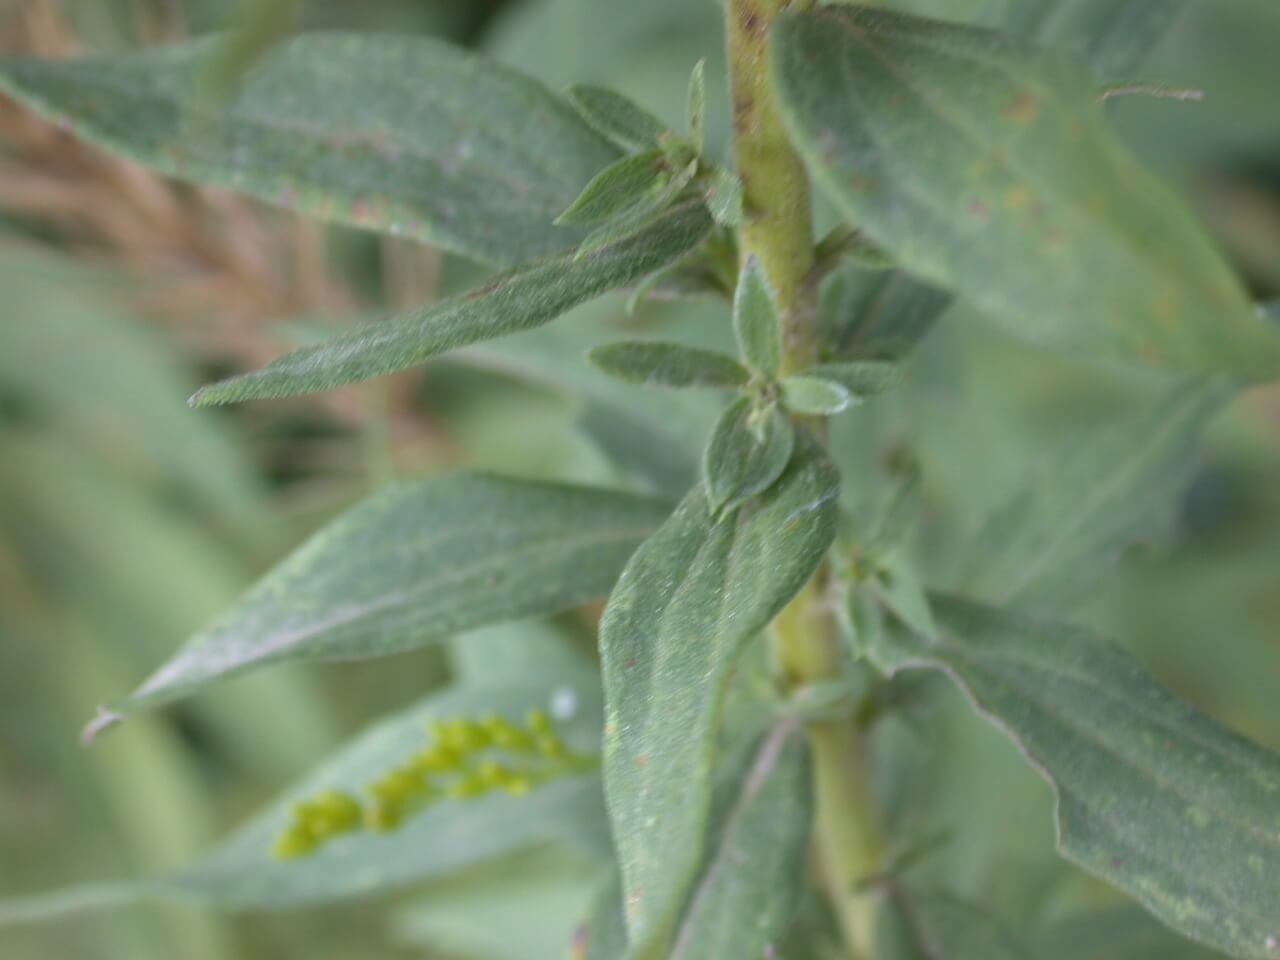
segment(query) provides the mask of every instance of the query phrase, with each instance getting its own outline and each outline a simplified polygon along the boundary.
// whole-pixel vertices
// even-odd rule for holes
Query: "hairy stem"
[[[769,26],[781,11],[813,5],[809,2],[778,0],[729,0],[726,4],[728,53],[736,170],[743,182],[745,219],[739,235],[742,254],[756,256],[773,288],[784,329],[783,373],[793,372],[813,363],[817,356],[814,302],[805,282],[814,260],[808,177],[802,162],[790,144],[771,93],[767,64],[767,38]]]
[[[736,167],[744,188],[745,220],[740,232],[741,256],[756,256],[773,288],[784,331],[783,373],[798,371],[817,361],[819,348],[814,284],[807,282],[815,261],[808,178],[802,162],[789,142],[771,92],[767,62],[767,33],[774,19],[785,10],[812,6],[811,0],[726,0],[727,34]],[[862,736],[850,720],[823,720],[809,724],[807,732],[814,760],[817,805],[816,845],[824,877],[851,956],[868,959],[874,950],[875,893],[862,882],[878,874],[884,864],[882,832]],[[838,676],[844,663],[837,627],[825,590],[827,571],[823,568],[778,617],[773,627],[774,657],[786,685],[794,687]]]

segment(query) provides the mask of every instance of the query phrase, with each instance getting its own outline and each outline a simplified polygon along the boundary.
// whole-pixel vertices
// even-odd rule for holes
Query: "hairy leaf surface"
[[[306,393],[352,383],[413,366],[449,350],[539,326],[604,293],[629,284],[673,262],[696,247],[710,230],[711,220],[701,204],[689,202],[670,209],[630,235],[580,256],[570,253],[529,264],[497,276],[476,290],[425,307],[361,326],[342,336],[291,352],[262,368],[203,388],[192,400],[197,404],[215,404]]]
[[[746,752],[740,763],[730,765],[715,805],[706,860],[679,927],[668,960],[700,960],[704,958],[768,957],[785,938],[805,884],[804,873],[811,833],[812,804],[810,768],[802,732],[785,726],[773,730]]]
[[[791,422],[774,403],[758,410],[752,397],[741,397],[729,406],[717,422],[707,445],[704,458],[704,478],[708,499],[713,510],[731,507],[769,488],[783,474],[796,443],[795,429]]]
[[[591,363],[603,372],[626,382],[650,386],[685,387],[740,387],[750,379],[750,373],[731,357],[716,351],[692,347],[677,343],[656,341],[618,341],[604,344],[592,349],[588,355]]]
[[[907,631],[884,631],[871,652],[888,671],[923,667],[944,670],[968,694],[976,708],[1014,739],[1056,792],[1060,850],[1066,857],[1128,892],[1176,931],[1246,960],[1273,960],[1280,935],[1280,886],[1273,882],[1280,868],[1280,757],[1237,735],[1168,693],[1122,650],[1081,628],[1015,614],[961,600],[934,596],[933,605],[939,640],[932,644]]]
[[[1030,342],[1187,372],[1264,379],[1280,374],[1280,338],[1254,313],[1240,285],[1186,209],[1107,131],[1092,78],[1083,67],[1008,36],[882,11],[842,5],[784,17],[773,30],[774,72],[784,117],[817,178],[850,220],[893,253],[908,271],[962,294],[1008,331]]]
[[[225,617],[195,637],[121,705],[129,710],[181,697],[214,680],[274,662],[375,656],[419,647],[483,625],[553,612],[607,593],[634,548],[663,521],[670,509],[662,502],[623,493],[465,473],[401,484],[376,494],[326,526],[260,581]]]
[[[211,41],[83,60],[0,60],[0,88],[94,142],[169,175],[238,190],[308,215],[413,238],[492,263],[507,265],[563,249],[583,233],[551,225],[594,174],[618,157],[616,150],[582,121],[571,106],[527,76],[425,36],[334,34],[299,35],[264,54],[228,99],[200,96],[201,77],[219,47]]]
[[[746,643],[764,628],[812,574],[834,538],[838,475],[823,451],[804,438],[782,479],[756,502],[715,518],[700,487],[695,488],[661,529],[634,554],[612,594],[600,628],[606,696],[605,769],[607,797],[623,879],[633,958],[664,957],[686,896],[698,872],[710,812],[715,733],[728,679]]]

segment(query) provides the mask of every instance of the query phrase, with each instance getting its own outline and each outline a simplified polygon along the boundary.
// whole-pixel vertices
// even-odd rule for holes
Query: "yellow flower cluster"
[[[517,796],[550,779],[596,765],[598,757],[572,752],[562,741],[545,711],[534,709],[521,726],[495,714],[477,718],[459,717],[428,722],[432,743],[364,788],[371,799],[363,806],[352,795],[329,789],[293,806],[291,823],[277,836],[272,849],[273,857],[287,859],[306,855],[331,838],[363,827],[377,831],[393,830],[411,814],[443,799],[465,799],[498,790]]]

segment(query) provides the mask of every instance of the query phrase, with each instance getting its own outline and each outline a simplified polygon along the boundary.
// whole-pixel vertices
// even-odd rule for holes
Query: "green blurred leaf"
[[[689,138],[696,152],[702,154],[705,149],[705,127],[706,95],[705,72],[706,61],[704,57],[696,63],[690,76],[686,112]]]
[[[464,473],[396,485],[375,495],[326,526],[265,577],[224,617],[195,637],[121,704],[122,709],[138,709],[184,696],[214,680],[280,661],[375,656],[410,649],[486,624],[554,612],[606,593],[634,548],[661,523],[669,508],[661,502],[622,493]]]
[[[599,865],[551,846],[492,861],[428,883],[415,904],[398,911],[393,921],[397,939],[423,947],[434,957],[440,951],[488,960],[565,960],[578,924],[589,903]]]
[[[733,321],[741,355],[747,364],[767,377],[775,376],[780,366],[782,353],[781,328],[769,283],[759,262],[753,256],[747,258],[739,277],[733,303]]]
[[[713,512],[733,507],[766,490],[780,477],[787,466],[796,443],[796,429],[775,403],[758,408],[755,398],[744,395],[727,407],[715,426],[705,449],[703,468],[706,496]]]
[[[898,385],[902,379],[902,369],[894,363],[871,361],[859,362],[827,363],[815,365],[802,371],[805,377],[822,379],[839,385],[849,392],[852,397],[859,399],[880,394]]]
[[[696,175],[699,162],[695,159],[682,168],[671,173],[665,181],[655,181],[653,187],[636,202],[620,210],[588,235],[579,246],[576,256],[581,258],[605,245],[615,243],[643,229],[651,229],[654,219],[679,199]]]
[[[1037,956],[1043,960],[1220,960],[1221,954],[1182,939],[1153,919],[1148,913],[1133,905],[1107,907],[1069,917],[1054,924],[1037,939]]]
[[[600,372],[583,360],[584,351],[598,344],[598,336],[584,336],[567,324],[545,327],[460,352],[457,359],[496,369],[560,392],[579,407],[579,423],[586,434],[620,467],[647,481],[656,491],[678,499],[697,481],[702,438],[709,432],[720,412],[722,401],[716,393],[697,391],[653,391],[637,404],[634,388]]]
[[[1026,35],[1041,43],[1062,49],[1086,61],[1103,76],[1124,79],[1126,73],[1139,66],[1155,42],[1160,39],[1188,5],[1186,0],[1076,0],[989,0],[993,17],[1008,30]]]
[[[843,412],[851,405],[853,398],[849,391],[841,384],[817,377],[802,375],[784,378],[780,383],[783,404],[789,410],[796,413],[828,416]]]
[[[726,227],[735,227],[741,224],[743,216],[743,189],[741,179],[730,171],[717,165],[711,172],[705,197],[708,209],[716,223]]]
[[[1167,529],[1204,429],[1237,392],[1228,384],[1180,383],[1168,388],[1141,413],[1093,431],[1039,466],[1015,495],[989,517],[966,555],[962,587],[1000,604],[1012,602],[1030,606],[1062,606],[1075,601],[1108,570],[1126,547]]]
[[[233,91],[246,72],[295,27],[302,5],[302,0],[241,0],[235,12],[233,27],[220,41],[210,56],[202,77],[205,95],[215,98],[224,97]]]
[[[655,149],[623,157],[604,169],[593,178],[569,207],[557,219],[557,224],[590,224],[611,218],[640,201],[657,184],[663,158],[662,151]]]
[[[996,916],[989,911],[951,895],[932,891],[917,891],[895,886],[888,907],[882,912],[877,930],[876,960],[932,960],[943,957],[953,960],[1032,960],[1033,955],[1029,947],[1009,932]]]
[[[646,110],[622,94],[597,86],[576,83],[567,90],[568,97],[583,119],[590,127],[622,149],[628,151],[647,150],[656,144],[659,135],[666,131],[667,126]]]
[[[40,113],[67,125],[91,141],[175,177],[232,188],[313,216],[425,241],[454,252],[504,265],[547,254],[573,243],[582,233],[550,226],[592,175],[616,158],[615,150],[584,125],[571,108],[532,79],[449,45],[420,36],[333,34],[304,35],[278,45],[243,79],[238,93],[221,108],[198,95],[199,77],[218,47],[212,40],[109,58],[78,60],[0,60],[0,86]]]
[[[1237,281],[1189,214],[1167,189],[1143,170],[1105,126],[1094,83],[1084,68],[1000,34],[881,11],[839,6],[784,17],[773,30],[774,74],[786,122],[816,175],[846,216],[921,277],[958,291],[1010,332],[1031,342],[1194,373],[1265,379],[1280,373],[1280,337],[1259,321]]]
[[[952,298],[949,293],[923,283],[898,270],[867,269],[848,267],[836,273],[823,291],[821,320],[824,328],[823,341],[833,359],[851,358],[894,361],[904,358],[931,330],[939,317],[951,306]]]
[[[730,356],[714,351],[686,346],[678,343],[654,341],[615,341],[596,346],[588,354],[588,359],[597,369],[625,382],[650,386],[685,387],[740,387],[747,383],[751,374]]]
[[[1280,867],[1280,758],[1223,727],[1164,691],[1125,652],[1081,628],[1027,617],[953,598],[933,597],[939,642],[932,644],[907,631],[885,632],[871,652],[888,672],[922,667],[945,671],[968,695],[978,710],[1014,739],[1056,792],[1060,851],[1068,858],[1128,892],[1176,931],[1246,960],[1269,960],[1275,955],[1280,889],[1266,880]]]
[[[581,928],[580,939],[585,945],[585,953],[581,960],[619,960],[625,955],[627,947],[627,936],[622,904],[621,880],[615,865],[609,872],[605,880],[597,889],[585,922]]]
[[[202,388],[192,400],[198,404],[228,403],[253,398],[280,397],[332,388],[417,365],[445,351],[543,325],[574,307],[617,287],[622,287],[679,259],[699,244],[712,225],[702,205],[690,202],[671,209],[629,236],[584,256],[571,253],[514,269],[465,294],[380,321],[363,324],[354,331],[313,346],[298,349],[257,370]]]
[[[805,869],[811,835],[813,806],[809,760],[803,733],[792,726],[777,727],[725,770],[711,818],[713,838],[701,874],[692,891],[670,952],[660,955],[672,960],[701,960],[705,958],[769,957],[774,953],[789,929],[806,882]]]
[[[608,802],[623,878],[633,957],[664,956],[688,892],[697,875],[710,813],[716,728],[728,681],[747,643],[768,624],[817,567],[834,537],[839,478],[825,454],[806,438],[780,481],[755,504],[715,518],[701,488],[695,487],[674,514],[632,557],[612,594],[601,625],[601,647],[606,694],[605,763]]]
[[[307,776],[256,817],[194,863],[161,877],[9,901],[0,905],[0,923],[39,922],[79,910],[113,906],[133,900],[193,901],[231,909],[278,909],[366,896],[428,878],[440,877],[487,859],[552,842],[567,843],[592,856],[599,856],[608,843],[599,776],[590,772],[555,779],[520,797],[498,793],[434,804],[388,835],[363,830],[332,840],[308,856],[287,860],[274,859],[270,852],[274,837],[291,821],[293,805],[327,788],[356,792],[423,747],[427,720],[493,712],[519,723],[530,708],[554,709],[557,703],[572,701],[575,713],[558,721],[557,727],[573,750],[595,750],[600,728],[600,705],[597,681],[590,672],[572,676],[531,677],[521,686],[446,690],[372,727]]]

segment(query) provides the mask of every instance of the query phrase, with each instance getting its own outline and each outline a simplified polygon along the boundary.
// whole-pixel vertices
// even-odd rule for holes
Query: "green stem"
[[[784,332],[783,374],[805,368],[817,360],[819,351],[815,288],[808,281],[815,259],[808,178],[802,161],[791,146],[772,95],[767,66],[767,38],[770,25],[781,12],[812,6],[812,0],[726,0],[727,36],[736,169],[743,182],[745,217],[740,233],[740,255],[757,257],[773,289]],[[815,767],[816,845],[823,874],[851,956],[869,959],[874,951],[875,899],[879,894],[862,882],[882,871],[884,851],[880,814],[872,787],[865,740],[851,720],[826,720],[810,723],[807,732]],[[845,660],[826,588],[828,572],[823,568],[778,617],[773,627],[774,658],[785,684],[790,688],[840,676]]]
[[[783,324],[784,338],[783,374],[811,365],[817,358],[814,299],[805,282],[814,261],[809,185],[804,164],[791,145],[772,95],[767,62],[767,34],[772,22],[783,10],[807,7],[813,3],[782,0],[730,0],[726,3],[728,58],[732,99],[735,164],[743,185],[745,218],[740,231],[740,251],[757,258],[771,284]]]

